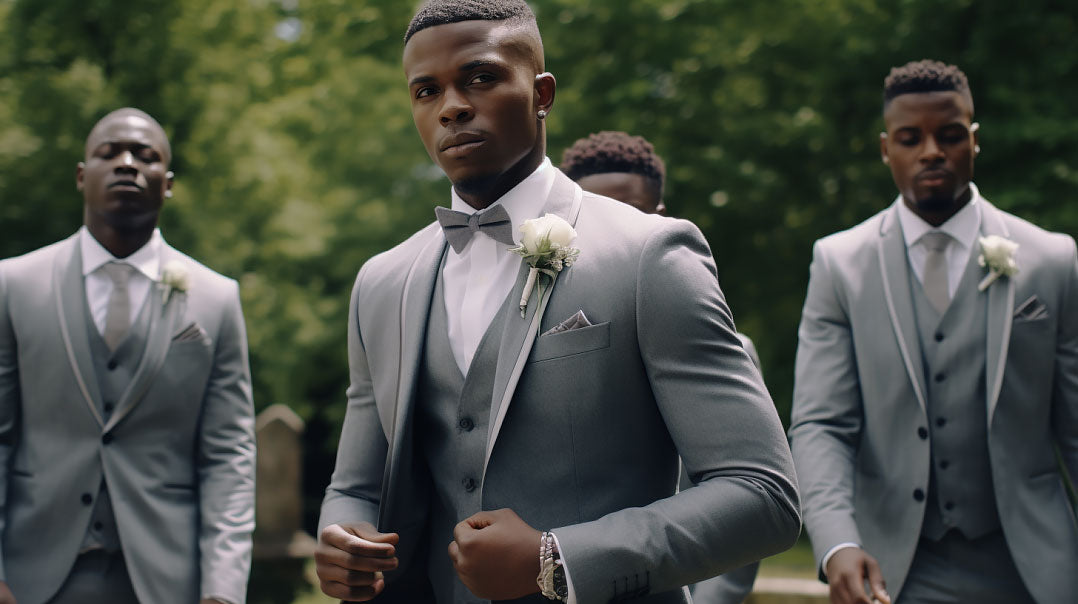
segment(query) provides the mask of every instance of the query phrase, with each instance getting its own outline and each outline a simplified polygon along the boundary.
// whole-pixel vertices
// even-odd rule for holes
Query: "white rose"
[[[190,286],[190,281],[187,267],[180,261],[173,260],[165,264],[162,270],[161,277],[161,282],[166,285],[178,291],[183,292],[187,291]]]
[[[1014,242],[997,235],[991,235],[979,239],[982,250],[981,260],[980,264],[1000,273],[1010,276],[1017,272],[1017,265],[1014,256],[1019,246]]]
[[[530,251],[546,251],[539,249],[545,239],[551,248],[561,248],[569,246],[576,237],[576,232],[570,224],[558,216],[549,213],[540,218],[525,221],[520,228],[522,234],[521,245]]]

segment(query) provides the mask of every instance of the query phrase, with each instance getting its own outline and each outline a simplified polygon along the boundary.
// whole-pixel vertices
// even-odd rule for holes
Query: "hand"
[[[467,588],[479,598],[491,600],[511,600],[540,592],[536,579],[539,573],[539,547],[541,532],[529,526],[511,509],[479,512],[459,523],[454,530],[454,541],[449,545],[448,552],[458,576]]]
[[[0,581],[0,604],[16,604],[16,601],[12,592],[5,582]]]
[[[875,601],[885,604],[891,604],[891,600],[885,589],[885,583],[877,561],[860,547],[846,547],[835,552],[830,559],[825,570],[830,588],[830,599],[833,604],[870,604]],[[865,590],[866,577],[871,589],[871,594]]]
[[[328,526],[321,532],[315,555],[316,569],[322,591],[330,597],[350,602],[369,601],[381,593],[385,587],[385,581],[381,572],[395,569],[398,565],[395,548],[399,541],[399,535],[395,533],[379,533],[369,522],[353,524],[336,524]]]

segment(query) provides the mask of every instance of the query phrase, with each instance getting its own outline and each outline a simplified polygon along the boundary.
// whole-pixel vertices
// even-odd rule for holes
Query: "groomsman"
[[[156,226],[163,201],[172,194],[171,149],[161,125],[141,110],[126,108],[109,113],[96,124],[86,140],[84,161],[78,164],[75,182],[84,199],[84,226],[71,237],[20,257],[0,261],[0,598],[4,604],[129,603],[244,603],[254,521],[254,456],[253,415],[244,324],[236,282],[215,273],[166,244]]]
[[[416,127],[432,159],[450,177],[452,210],[438,208],[439,220],[364,265],[356,280],[349,316],[350,389],[336,468],[322,508],[317,570],[325,594],[350,601],[469,603],[489,600],[686,603],[684,586],[786,548],[795,541],[801,523],[792,463],[779,420],[759,374],[737,339],[705,239],[690,223],[643,214],[612,200],[586,193],[545,159],[545,120],[554,105],[555,78],[544,70],[542,44],[534,16],[523,0],[434,0],[420,7],[407,31],[403,59]],[[575,262],[547,265],[550,273],[528,294],[529,266],[509,250],[518,244],[534,245],[539,230],[554,242],[580,250]],[[677,492],[679,453],[698,487]]]
[[[665,166],[652,144],[642,137],[618,131],[602,131],[578,140],[563,153],[561,170],[586,191],[618,200],[649,214],[667,214],[663,199],[665,179]],[[746,566],[693,585],[690,589],[695,604],[737,604],[744,601],[751,593],[760,562],[754,562]],[[748,336],[738,332],[737,336],[757,369],[762,368],[754,343]],[[679,485],[684,489],[694,485],[684,472]]]
[[[833,603],[890,601],[884,587],[901,602],[1064,602],[1078,595],[1078,531],[1062,478],[1078,479],[1078,260],[1073,238],[1045,231],[991,205],[971,181],[979,136],[968,79],[956,66],[921,60],[893,69],[884,82],[884,131],[879,138],[883,162],[890,167],[899,195],[891,206],[860,225],[817,241],[799,335],[791,439],[804,496],[806,525]]]

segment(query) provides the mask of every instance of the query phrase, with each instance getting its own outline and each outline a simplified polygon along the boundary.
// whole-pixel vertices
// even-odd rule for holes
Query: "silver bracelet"
[[[550,600],[565,602],[567,598],[567,588],[561,560],[557,550],[553,534],[549,532],[543,532],[540,539],[540,572],[537,578],[537,582],[542,596]]]

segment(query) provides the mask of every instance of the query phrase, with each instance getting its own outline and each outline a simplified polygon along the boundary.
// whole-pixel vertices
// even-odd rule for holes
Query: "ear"
[[[536,110],[542,110],[549,114],[554,103],[556,87],[556,81],[554,76],[548,72],[543,72],[535,76],[534,86],[536,105]]]
[[[884,164],[889,164],[889,158],[887,146],[888,136],[887,132],[882,132],[879,134],[880,140],[880,147],[881,159]]]
[[[85,162],[78,162],[76,166],[76,187],[77,191],[83,191],[84,185],[84,178]]]
[[[167,198],[171,198],[173,194],[172,195],[172,190],[174,182],[174,173],[170,170],[166,172],[165,192],[164,195]]]

